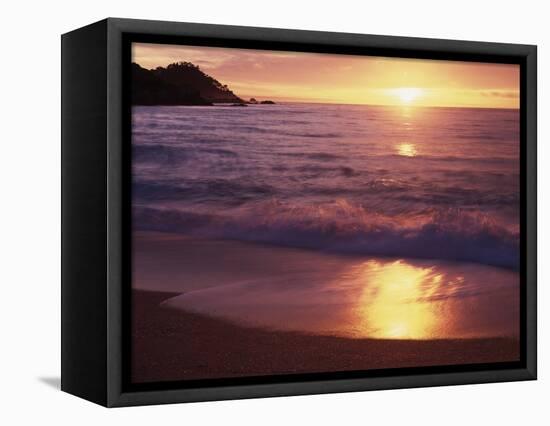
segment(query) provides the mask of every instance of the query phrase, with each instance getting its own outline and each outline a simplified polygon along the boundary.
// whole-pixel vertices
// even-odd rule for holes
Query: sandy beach
[[[227,241],[198,240],[172,234],[141,232],[134,235],[135,276],[132,305],[132,381],[136,383],[164,381],[285,374],[518,361],[519,357],[516,299],[515,272],[482,266],[408,260],[380,259],[376,260],[293,249]],[[480,277],[483,287],[472,281],[471,276]]]
[[[441,340],[424,341],[385,339],[356,339],[309,335],[292,332],[277,332],[236,326],[225,321],[202,315],[184,312],[174,309],[159,307],[160,303],[175,294],[139,291],[133,292],[132,371],[132,381],[136,383],[268,375],[361,370],[407,367],[499,362],[515,361],[519,359],[519,344],[517,339],[503,338]]]

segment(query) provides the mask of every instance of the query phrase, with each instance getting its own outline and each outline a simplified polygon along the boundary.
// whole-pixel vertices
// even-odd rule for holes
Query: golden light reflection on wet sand
[[[181,294],[162,303],[165,306],[213,316],[249,327],[356,338],[427,340],[477,338],[518,335],[519,317],[519,283],[518,272],[484,265],[426,260],[374,258],[365,259],[264,246],[252,246],[230,242],[207,242],[201,253],[208,252],[207,259],[222,247],[227,271],[223,276],[216,274],[199,276],[190,269],[188,277],[176,276],[173,282],[192,283],[193,287],[178,290]],[[234,259],[254,256],[261,267],[243,276]],[[233,253],[233,258],[226,257],[228,252]],[[196,247],[203,247],[195,242]]]
[[[361,297],[359,311],[363,318],[365,335],[375,338],[404,339],[424,339],[436,337],[446,326],[445,322],[450,319],[444,315],[445,308],[442,299],[451,295],[462,278],[458,277],[448,282],[444,275],[438,272],[433,268],[413,266],[402,261],[397,261],[390,263],[382,263],[375,261],[368,261],[363,266],[363,274],[367,285]]]

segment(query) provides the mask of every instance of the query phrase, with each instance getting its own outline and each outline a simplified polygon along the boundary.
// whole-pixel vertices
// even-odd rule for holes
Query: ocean
[[[250,242],[348,255],[447,260],[494,266],[518,271],[519,262],[519,110],[497,109],[437,108],[291,103],[274,105],[224,106],[134,106],[132,116],[132,198],[134,231],[160,231],[206,239]]]

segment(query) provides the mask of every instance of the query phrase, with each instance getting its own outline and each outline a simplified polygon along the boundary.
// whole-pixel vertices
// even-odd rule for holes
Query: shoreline
[[[404,259],[417,262],[428,262],[432,261],[444,264],[467,264],[500,269],[516,273],[519,273],[519,266],[515,266],[488,262],[477,261],[473,260],[451,259],[443,257],[439,258],[422,254],[406,255],[379,253],[374,253],[355,251],[351,250],[347,251],[340,251],[328,248],[317,248],[305,245],[301,246],[294,244],[279,242],[257,241],[250,239],[226,238],[207,238],[195,236],[191,236],[184,232],[156,230],[135,229],[133,232],[135,238],[144,238],[153,237],[180,240],[186,239],[196,241],[218,241],[222,243],[232,244],[269,249],[284,249],[292,251],[308,252],[314,254],[339,257],[343,259],[358,259],[373,258],[391,261],[397,259]]]
[[[159,306],[168,298],[174,297],[177,293],[147,291],[133,289],[132,294],[132,350],[131,379],[134,383],[273,375],[311,373],[334,371],[353,371],[395,368],[505,362],[519,361],[519,340],[515,338],[486,338],[464,339],[412,340],[333,337],[286,331],[272,331],[236,325],[224,320],[186,311]]]
[[[133,289],[177,293],[163,305],[189,312],[214,316],[242,326],[348,337],[431,339],[505,337],[517,337],[519,333],[519,280],[516,272],[477,264],[432,260],[351,256],[301,249],[224,240],[200,239],[171,234],[138,232],[134,234]]]
[[[134,252],[132,294],[131,380],[136,383],[275,375],[508,362],[518,361],[520,356],[518,287],[515,273],[497,268],[457,263],[359,258],[258,244],[216,240],[199,240],[169,233],[139,232],[134,234]]]

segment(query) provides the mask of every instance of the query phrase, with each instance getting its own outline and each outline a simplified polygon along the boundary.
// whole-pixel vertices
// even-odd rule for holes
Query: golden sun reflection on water
[[[376,261],[370,261],[363,264],[365,280],[369,283],[361,297],[359,311],[365,334],[373,338],[402,339],[422,339],[433,338],[441,329],[445,328],[444,302],[438,301],[451,294],[457,283],[447,282],[442,286],[445,276],[431,268],[418,267],[399,261],[383,264]]]
[[[411,143],[401,143],[396,146],[397,151],[398,155],[408,157],[415,157],[417,154],[417,150],[415,145]]]
[[[220,318],[239,325],[270,330],[359,339],[407,339],[416,340],[500,337],[517,337],[519,333],[519,272],[483,265],[434,260],[375,258],[336,255],[268,246],[251,247],[227,242],[199,242],[209,248],[213,246],[237,250],[239,259],[253,254],[264,263],[262,267],[242,276],[239,262],[229,259],[228,272],[221,281],[218,273],[200,279],[196,287],[182,288],[181,294],[162,302],[163,306]],[[194,272],[183,280],[178,272],[173,281],[194,283],[197,278]]]

